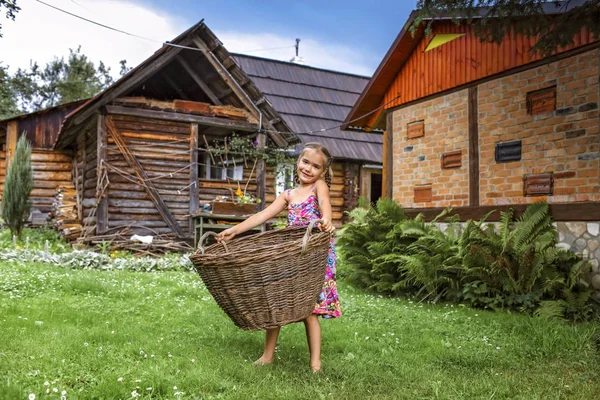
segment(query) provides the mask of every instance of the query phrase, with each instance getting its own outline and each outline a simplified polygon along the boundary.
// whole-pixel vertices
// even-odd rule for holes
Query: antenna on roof
[[[290,62],[300,64],[305,64],[305,62],[304,58],[299,56],[299,44],[301,40],[300,38],[296,38],[296,42],[295,46],[294,46],[296,50],[296,54],[290,61]]]

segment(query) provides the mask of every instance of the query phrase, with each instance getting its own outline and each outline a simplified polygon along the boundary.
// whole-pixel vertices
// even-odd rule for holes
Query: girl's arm
[[[239,224],[233,227],[223,231],[217,235],[217,241],[227,241],[232,239],[236,236],[264,223],[264,222],[280,213],[287,206],[286,193],[288,191],[284,191],[274,202],[265,209],[251,216]]]
[[[332,224],[332,208],[330,198],[330,191],[328,185],[322,180],[318,180],[316,186],[316,192],[320,210],[322,215],[322,219],[324,222],[319,225],[320,230],[331,233],[336,229]]]

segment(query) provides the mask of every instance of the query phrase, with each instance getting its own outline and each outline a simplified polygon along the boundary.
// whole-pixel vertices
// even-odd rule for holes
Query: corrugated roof
[[[345,119],[365,87],[369,81],[368,77],[317,68],[286,62],[238,54],[232,54],[236,61],[303,143],[317,141],[327,145],[335,158],[381,163],[383,148],[383,138],[381,134],[344,131],[337,128],[322,132],[306,133],[340,125]]]

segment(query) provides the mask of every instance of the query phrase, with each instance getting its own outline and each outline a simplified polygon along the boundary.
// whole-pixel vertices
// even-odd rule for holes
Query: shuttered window
[[[534,91],[527,93],[526,99],[527,103],[527,113],[531,115],[552,111],[556,109],[556,86],[552,86],[544,89]]]

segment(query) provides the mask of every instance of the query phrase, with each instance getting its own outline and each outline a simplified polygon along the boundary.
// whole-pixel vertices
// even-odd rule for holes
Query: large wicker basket
[[[237,327],[247,330],[258,330],[284,325],[302,320],[311,315],[323,286],[325,270],[330,242],[330,233],[316,231],[314,224],[319,221],[314,221],[307,227],[288,227],[283,229],[265,232],[237,239],[227,243],[216,243],[204,249],[202,245],[204,238],[213,232],[208,232],[199,240],[199,249],[190,258],[212,296]]]

